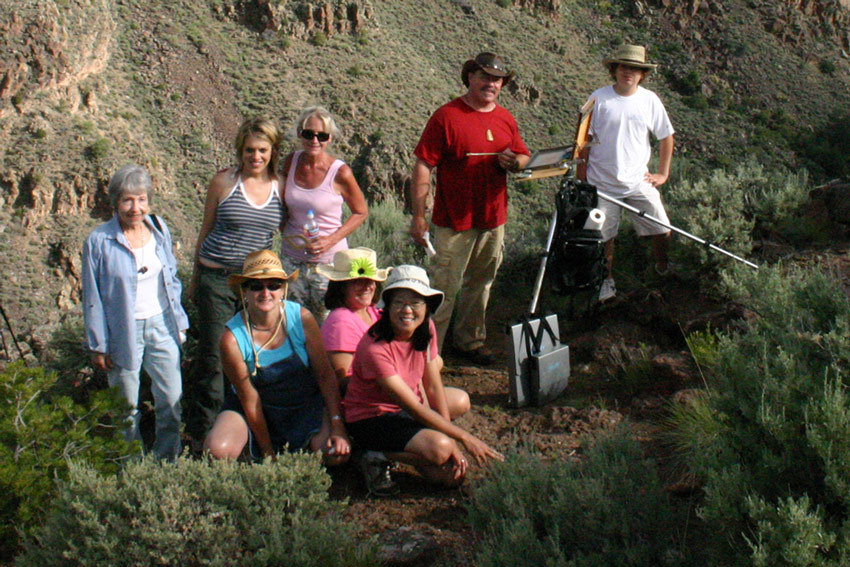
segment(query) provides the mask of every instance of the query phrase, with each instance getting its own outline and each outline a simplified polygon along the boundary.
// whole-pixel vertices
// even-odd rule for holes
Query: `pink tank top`
[[[311,208],[314,212],[314,217],[319,227],[319,235],[324,236],[334,233],[342,224],[342,206],[345,199],[333,188],[333,182],[338,171],[345,163],[336,159],[331,165],[324,179],[316,188],[303,188],[295,183],[295,171],[302,151],[295,151],[286,179],[285,190],[285,204],[287,216],[287,222],[284,228],[281,252],[296,260],[318,263],[327,263],[332,262],[335,251],[348,249],[347,239],[342,239],[334,246],[319,256],[314,256],[292,245],[285,237],[295,235],[303,235],[303,227],[307,220],[307,213]]]

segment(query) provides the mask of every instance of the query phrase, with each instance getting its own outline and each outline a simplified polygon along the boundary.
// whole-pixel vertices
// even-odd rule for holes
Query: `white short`
[[[646,183],[641,185],[640,191],[631,193],[628,197],[619,197],[613,192],[607,191],[603,188],[599,188],[599,191],[640,210],[666,224],[670,224],[661,200],[660,192],[652,185]],[[602,236],[604,243],[615,237],[618,232],[622,207],[605,200],[599,197],[597,207],[604,212],[606,218],[602,228]],[[646,219],[633,212],[628,211],[636,233],[640,236],[648,236],[667,233],[669,229]]]

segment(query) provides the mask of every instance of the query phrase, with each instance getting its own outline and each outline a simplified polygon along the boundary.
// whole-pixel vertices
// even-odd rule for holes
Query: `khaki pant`
[[[491,287],[503,258],[504,238],[504,225],[491,230],[473,229],[459,232],[443,227],[434,227],[434,244],[437,254],[431,267],[431,286],[445,292],[445,299],[433,317],[437,329],[439,345],[441,349],[457,301],[452,343],[461,350],[472,350],[484,346],[486,337],[485,314]]]

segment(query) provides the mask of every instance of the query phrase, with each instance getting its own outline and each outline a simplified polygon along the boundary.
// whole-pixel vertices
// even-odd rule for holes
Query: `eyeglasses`
[[[256,280],[244,284],[246,288],[253,292],[260,292],[265,289],[273,292],[280,290],[283,285],[283,282],[279,280]]]
[[[390,304],[392,308],[398,310],[402,310],[408,307],[415,311],[422,309],[427,303],[423,300],[416,299],[418,300],[407,301],[397,300],[393,300]]]
[[[300,131],[300,136],[306,140],[311,141],[314,137],[320,142],[326,142],[330,139],[330,134],[326,132],[318,132],[308,129],[304,129]]]

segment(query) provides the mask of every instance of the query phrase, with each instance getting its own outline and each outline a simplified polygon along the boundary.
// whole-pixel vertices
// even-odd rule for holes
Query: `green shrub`
[[[731,172],[719,169],[712,171],[707,177],[692,179],[673,179],[664,190],[668,214],[672,224],[694,235],[739,255],[747,255],[752,248],[753,220],[746,217],[744,207],[745,199],[743,186],[752,179],[750,165],[744,165]],[[690,259],[690,263],[700,263],[713,266],[723,258],[703,248],[689,244],[681,247],[681,252]]]
[[[89,146],[88,151],[89,157],[94,160],[99,161],[107,157],[112,147],[112,142],[108,139],[100,137],[94,143]]]
[[[837,66],[832,60],[823,59],[818,62],[818,67],[821,73],[832,76],[837,70]]]
[[[113,424],[113,417],[126,413],[126,404],[114,389],[94,393],[86,404],[75,403],[70,397],[57,394],[57,374],[38,368],[28,368],[19,362],[8,365],[0,374],[0,558],[14,551],[17,540],[15,526],[27,532],[43,518],[44,509],[53,497],[56,478],[64,478],[68,471],[68,458],[84,459],[96,470],[111,473],[117,471],[118,463],[132,452],[133,448],[125,442],[118,427]]]
[[[731,298],[746,305],[754,314],[741,332],[717,335],[716,358],[707,371],[708,388],[699,419],[691,419],[689,429],[680,431],[681,446],[691,448],[687,464],[705,485],[705,501],[699,513],[716,538],[710,547],[718,553],[713,563],[729,565],[840,565],[850,556],[850,398],[846,390],[850,356],[850,300],[839,277],[823,269],[808,267],[789,269],[778,266],[754,271],[741,269],[724,275],[724,286]]]
[[[324,32],[320,30],[315,33],[312,37],[310,41],[314,46],[323,46],[327,41],[327,36]]]
[[[672,541],[672,514],[651,461],[643,457],[639,445],[631,437],[627,425],[596,437],[582,462],[545,461],[527,451],[510,454],[505,463],[496,465],[478,489],[468,509],[471,524],[482,538],[475,564],[485,566],[594,565],[660,565]]]
[[[68,481],[61,483],[58,496],[45,525],[26,541],[24,553],[18,559],[18,567],[111,565],[116,566],[144,565],[275,566],[351,566],[376,564],[368,541],[362,545],[355,541],[352,527],[343,523],[339,513],[346,503],[327,499],[330,479],[314,454],[282,454],[277,461],[269,459],[257,465],[228,461],[192,460],[184,457],[169,465],[147,458],[125,465],[121,475],[102,475],[85,464],[73,463]]]
[[[800,138],[795,146],[796,151],[802,156],[804,165],[812,171],[815,179],[822,181],[850,176],[850,113],[832,115],[827,123],[810,134]]]
[[[425,257],[424,249],[413,241],[409,233],[410,217],[404,213],[402,205],[392,198],[387,198],[380,202],[370,204],[369,217],[349,238],[349,246],[362,246],[376,250],[379,266],[393,266],[401,264],[411,264],[423,265]]]

